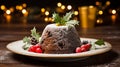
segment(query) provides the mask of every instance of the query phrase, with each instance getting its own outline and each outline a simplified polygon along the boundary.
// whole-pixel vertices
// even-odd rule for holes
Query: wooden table
[[[51,62],[38,60],[34,60],[25,56],[15,54],[9,51],[6,47],[7,44],[14,41],[22,39],[25,36],[29,36],[30,34],[30,30],[35,26],[40,33],[41,34],[43,30],[46,25],[47,24],[42,24],[38,23],[40,24],[0,24],[0,67],[68,67],[66,66],[71,67],[69,66],[74,67],[81,67],[79,66],[86,67],[119,67],[120,65],[120,27],[118,26],[113,26],[115,25],[109,26],[102,26],[96,27],[92,29],[82,29],[78,27],[77,28],[78,32],[81,38],[82,37],[93,38],[104,39],[104,40],[109,42],[111,43],[113,47],[112,50],[103,54],[92,56],[86,59],[82,60],[75,61],[69,62]]]

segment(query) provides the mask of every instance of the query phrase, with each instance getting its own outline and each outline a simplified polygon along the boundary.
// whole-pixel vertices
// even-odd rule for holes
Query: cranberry
[[[84,49],[89,50],[91,46],[91,44],[84,44],[86,45],[82,45],[81,48],[86,48]]]
[[[76,53],[77,53],[81,52],[81,48],[79,47],[76,48]]]
[[[80,48],[81,52],[85,52],[86,50],[86,48],[81,48],[81,50]]]
[[[91,44],[86,44],[85,47],[88,51],[89,50],[91,46]]]
[[[90,44],[87,44],[83,45],[81,47],[77,47],[76,49],[76,53],[84,52],[89,50],[91,46]]]
[[[36,44],[36,45],[31,46],[28,51],[32,52],[41,53],[42,53],[41,47],[40,44]]]
[[[35,52],[38,53],[42,53],[42,52],[41,48],[37,48]]]
[[[28,51],[33,52],[35,52],[36,48],[37,47],[33,45],[33,46],[30,47]]]
[[[35,48],[41,48],[40,44],[37,44],[33,46],[37,47]]]

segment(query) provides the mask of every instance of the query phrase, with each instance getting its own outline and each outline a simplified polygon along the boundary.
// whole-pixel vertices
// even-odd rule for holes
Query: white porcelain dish
[[[40,59],[40,60],[51,61],[73,61],[78,60],[91,56],[104,53],[110,50],[111,50],[112,47],[110,43],[106,42],[105,43],[105,47],[101,46],[101,48],[99,45],[98,49],[94,50],[86,51],[87,52],[78,53],[64,54],[46,54],[40,53],[42,54],[37,53],[29,52],[23,49],[22,47],[24,44],[22,40],[17,40],[19,41],[12,42],[7,45],[7,48],[11,51],[17,54],[28,56]],[[80,38],[82,42],[84,40],[90,41],[94,43],[97,39],[87,38]]]

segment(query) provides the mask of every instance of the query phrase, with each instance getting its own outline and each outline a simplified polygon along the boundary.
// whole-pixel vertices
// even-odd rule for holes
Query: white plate
[[[78,53],[64,54],[41,54],[37,53],[29,52],[23,49],[22,47],[24,44],[22,40],[18,40],[20,41],[16,41],[8,44],[7,47],[9,50],[15,53],[22,55],[33,57],[41,60],[50,61],[73,61],[78,60],[91,56],[104,53],[108,51],[112,48],[111,44],[107,42],[105,42],[105,47],[103,48],[99,48],[95,50],[85,51],[87,52]],[[98,39],[85,38],[81,38],[80,37],[81,41],[85,40],[93,42],[94,42]]]

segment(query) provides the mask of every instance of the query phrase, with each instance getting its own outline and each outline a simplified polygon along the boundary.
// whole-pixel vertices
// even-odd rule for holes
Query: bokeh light
[[[112,3],[110,1],[106,1],[106,5],[108,6]]]
[[[101,10],[97,13],[100,15],[104,14],[103,13],[103,11]]]
[[[61,7],[62,5],[61,1],[60,3],[59,1],[57,4],[58,7]]]
[[[1,5],[1,10],[5,10],[6,9],[5,5]]]
[[[13,6],[12,8],[11,6],[10,11],[13,12],[14,10]]]
[[[112,10],[112,14],[116,14],[116,10]]]
[[[6,10],[6,14],[11,14],[11,11],[10,10]]]
[[[97,0],[95,4],[98,6],[100,5],[100,2],[98,1]]]
[[[45,14],[47,17],[49,15],[49,11],[46,11]]]
[[[65,5],[62,5],[61,8],[62,9],[64,10],[65,9]]]
[[[45,8],[41,8],[41,12],[45,12]]]
[[[46,22],[48,22],[49,18],[48,20],[48,17],[45,17],[44,20]]]
[[[22,4],[23,7],[27,7],[27,4],[25,3]]]
[[[98,20],[97,18],[97,24],[102,24],[103,23],[103,19],[99,18]]]
[[[69,4],[67,7],[68,10],[71,10],[72,8],[71,4],[70,6]]]
[[[21,6],[17,5],[16,8],[18,10],[22,10],[24,8]]]
[[[26,9],[23,9],[22,12],[24,14],[27,12]]]
[[[74,11],[74,15],[78,15],[78,11]]]

